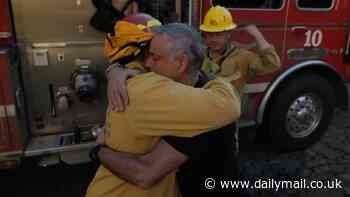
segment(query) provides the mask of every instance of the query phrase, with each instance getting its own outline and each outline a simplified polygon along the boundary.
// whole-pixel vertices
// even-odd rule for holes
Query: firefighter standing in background
[[[124,106],[119,101],[118,97],[119,93],[123,93],[126,92],[126,79],[139,73],[140,71],[144,72],[147,70],[144,66],[145,59],[148,52],[148,48],[152,37],[151,28],[153,28],[161,25],[160,21],[150,15],[143,13],[139,13],[124,17],[120,23],[115,25],[113,32],[118,32],[117,34],[113,33],[107,33],[105,41],[104,52],[105,56],[111,64],[106,70],[106,76],[109,82],[107,91],[108,97],[109,109],[115,109],[115,106]],[[129,69],[124,70],[128,72],[118,72],[117,68],[121,66]],[[116,111],[124,111],[124,108],[122,108]],[[126,74],[120,76],[116,73]],[[138,26],[133,26],[132,24],[136,24]],[[119,77],[112,77],[117,76]]]
[[[230,12],[226,8],[219,6],[215,6],[208,11],[200,28],[203,34],[204,41],[207,47],[207,57],[204,62],[202,68],[206,72],[211,73],[221,77],[230,82],[240,93],[242,96],[244,86],[247,81],[254,79],[256,75],[262,75],[273,72],[279,69],[281,65],[279,56],[277,54],[273,46],[266,41],[264,37],[255,25],[249,25],[242,28],[244,30],[255,39],[257,46],[257,53],[252,52],[237,46],[232,42],[228,42],[231,37],[232,30],[237,27],[233,20]]]
[[[280,59],[273,46],[266,41],[264,37],[255,25],[249,25],[241,28],[254,38],[257,46],[257,53],[252,52],[237,45],[233,42],[230,43],[232,32],[237,26],[233,20],[230,12],[225,7],[219,6],[214,6],[208,10],[203,22],[200,26],[205,44],[207,48],[206,57],[202,66],[202,70],[208,73],[214,74],[222,78],[233,85],[242,97],[244,97],[244,87],[247,81],[254,79],[256,75],[263,75],[277,71],[281,65]],[[236,127],[235,138],[237,152],[239,152],[239,136],[238,127]],[[244,102],[243,98],[240,101]]]
[[[153,35],[150,31],[151,28],[156,27],[162,25],[158,20],[147,14],[143,13],[138,13],[126,17],[121,21],[117,22],[114,28],[114,32],[118,33],[107,33],[105,38],[105,42],[104,53],[108,60],[111,64],[106,70],[106,76],[109,81],[108,86],[108,90],[115,90],[118,88],[117,84],[120,83],[117,78],[109,77],[115,75],[110,73],[111,70],[116,67],[121,66],[128,68],[128,76],[135,75],[141,71],[144,72],[146,71],[144,65],[145,59],[148,52],[148,48]],[[108,96],[109,100],[109,105],[108,110],[112,110],[111,104],[113,105],[114,96],[111,91],[107,91]],[[125,84],[124,80],[122,84]]]

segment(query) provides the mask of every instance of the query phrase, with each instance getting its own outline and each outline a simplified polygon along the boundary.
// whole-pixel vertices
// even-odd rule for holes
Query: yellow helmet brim
[[[233,25],[223,27],[219,27],[215,26],[216,27],[210,26],[206,26],[205,24],[201,24],[203,25],[200,25],[200,30],[206,32],[220,32],[232,30],[236,28],[238,26],[235,24],[231,24]]]

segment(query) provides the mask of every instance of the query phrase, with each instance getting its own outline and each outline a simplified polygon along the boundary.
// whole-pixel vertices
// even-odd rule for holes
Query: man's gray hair
[[[200,33],[198,32],[188,25],[180,23],[171,23],[155,28],[154,31],[157,34],[164,34],[168,36],[174,40],[173,45],[170,45],[170,50],[175,53],[181,50],[183,50],[190,59],[189,71],[192,74],[196,73],[200,69],[204,59],[204,48],[201,37]]]

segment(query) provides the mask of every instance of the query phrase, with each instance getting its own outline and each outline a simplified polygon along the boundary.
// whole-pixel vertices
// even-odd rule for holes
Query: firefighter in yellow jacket
[[[215,79],[205,84],[204,88],[194,88],[192,84],[199,75],[199,69],[204,56],[200,43],[196,42],[198,35],[187,26],[179,24],[168,25],[167,28],[171,28],[167,34],[163,33],[156,34],[149,32],[144,28],[160,25],[154,20],[146,20],[145,25],[128,18],[115,24],[115,35],[110,34],[106,36],[105,54],[112,63],[116,62],[120,67],[123,63],[126,67],[152,72],[140,74],[127,81],[127,89],[130,94],[130,104],[124,112],[120,113],[107,109],[104,135],[104,146],[97,146],[93,152],[98,153],[100,149],[107,149],[114,153],[110,158],[118,163],[120,172],[112,171],[110,166],[116,167],[117,163],[101,165],[86,192],[86,197],[119,197],[123,196],[138,197],[146,196],[157,197],[175,197],[179,196],[175,178],[176,169],[172,169],[157,180],[157,184],[150,187],[144,186],[139,180],[134,181],[119,172],[135,174],[136,172],[128,169],[134,165],[123,165],[130,161],[131,155],[142,155],[148,152],[160,142],[162,136],[173,136],[189,138],[215,129],[226,125],[238,119],[240,112],[239,96],[235,94],[231,85],[223,80]],[[148,65],[144,63],[144,57],[146,52],[150,52]],[[151,40],[150,48],[145,47]],[[202,118],[193,120],[193,116]]]
[[[236,28],[237,26],[233,20],[230,12],[226,8],[219,6],[214,6],[208,11],[200,28],[203,34],[204,41],[207,47],[207,57],[202,67],[202,70],[224,78],[236,87],[242,96],[244,85],[247,81],[252,79],[257,75],[262,75],[273,72],[279,69],[281,64],[278,56],[273,46],[267,42],[255,25],[249,25],[242,28],[255,39],[257,46],[257,54],[235,45],[233,42],[228,42],[231,37],[232,30]]]
[[[116,23],[114,27],[114,34],[108,33],[106,36],[105,41],[104,54],[111,64],[106,70],[106,76],[109,80],[108,87],[108,92],[109,108],[115,109],[115,106],[121,107],[125,106],[119,101],[118,93],[126,92],[125,81],[126,79],[121,76],[115,77],[109,77],[112,76],[116,76],[115,72],[115,68],[122,66],[128,68],[128,74],[133,75],[140,71],[145,72],[147,71],[144,65],[146,56],[148,52],[148,48],[153,35],[150,29],[162,25],[156,18],[144,13],[138,13],[126,17],[122,20]],[[122,108],[116,111],[124,111]],[[123,84],[123,86],[118,86],[118,84]]]

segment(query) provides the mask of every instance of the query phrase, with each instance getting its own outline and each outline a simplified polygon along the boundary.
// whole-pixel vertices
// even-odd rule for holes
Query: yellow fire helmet
[[[149,31],[149,27],[150,28],[162,25],[161,24],[160,21],[155,18],[152,16],[148,14],[142,13],[138,13],[136,14],[130,15],[123,18],[123,21],[126,21],[132,23],[137,24],[137,26],[141,29],[145,31]]]
[[[133,60],[148,47],[148,45],[154,34],[146,30],[148,28],[161,25],[160,22],[149,15],[143,14],[138,14],[129,16],[115,24],[115,35],[109,34],[106,35],[104,52],[106,57],[107,57],[110,63],[123,60]]]
[[[216,6],[210,8],[205,16],[203,24],[200,25],[200,30],[206,32],[219,32],[231,30],[237,27],[237,26],[233,20],[230,11],[225,8],[221,6]]]

